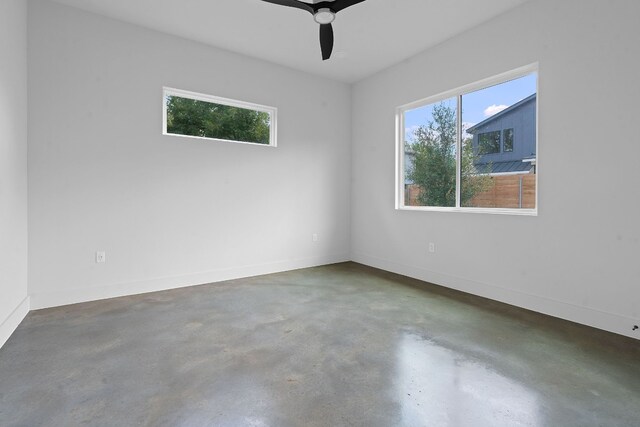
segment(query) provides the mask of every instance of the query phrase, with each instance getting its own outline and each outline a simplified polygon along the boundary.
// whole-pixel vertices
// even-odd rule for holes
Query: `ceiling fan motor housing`
[[[314,15],[314,19],[317,23],[322,25],[325,24],[329,24],[333,22],[335,18],[335,13],[328,8],[322,8],[317,11]]]

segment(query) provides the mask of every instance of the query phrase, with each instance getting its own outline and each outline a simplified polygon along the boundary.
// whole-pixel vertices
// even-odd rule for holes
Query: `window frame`
[[[267,147],[277,147],[277,108],[259,104],[195,92],[168,87],[163,87],[163,92],[162,101],[163,105],[162,109],[162,135],[167,136],[180,137],[211,141],[226,142]],[[262,112],[269,114],[270,120],[269,144],[264,144],[256,142],[242,141],[181,134],[169,133],[167,130],[167,107],[166,96],[173,96],[205,102]]]
[[[434,212],[448,212],[494,214],[525,216],[537,216],[539,208],[539,167],[540,163],[539,140],[539,101],[540,97],[539,90],[539,66],[537,62],[465,85],[396,107],[395,122],[396,129],[395,142],[396,147],[395,154],[395,185],[395,210]],[[463,207],[460,200],[461,186],[461,173],[460,166],[461,160],[462,138],[460,130],[462,126],[462,112],[460,108],[462,97],[467,94],[529,75],[536,73],[536,142],[535,208],[498,208],[476,207]],[[405,169],[404,140],[405,133],[404,112],[448,99],[454,97],[459,100],[456,115],[458,128],[456,135],[456,207],[425,206],[405,206]]]

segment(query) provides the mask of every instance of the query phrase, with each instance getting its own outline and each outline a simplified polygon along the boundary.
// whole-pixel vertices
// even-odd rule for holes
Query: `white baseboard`
[[[572,304],[493,285],[431,271],[421,267],[402,264],[361,253],[349,255],[338,255],[291,260],[225,269],[138,281],[118,283],[99,287],[72,289],[53,292],[33,293],[21,303],[0,327],[0,346],[7,340],[30,309],[39,309],[83,302],[171,289],[299,269],[353,260],[355,262],[494,300],[629,337],[640,340],[640,331],[632,331],[632,326],[640,324],[640,320],[591,308]]]
[[[640,340],[640,330],[633,331],[632,326],[640,324],[640,320],[606,312],[593,308],[580,306],[514,290],[431,271],[421,267],[406,265],[382,259],[362,253],[353,253],[351,259],[355,262],[453,289],[505,303],[555,317],[600,329]]]
[[[162,277],[137,281],[110,284],[105,286],[70,289],[52,292],[36,292],[31,294],[31,306],[32,310],[111,298],[179,288],[247,277],[293,270],[348,261],[350,260],[349,255],[343,254],[282,261],[271,263],[253,265],[166,277]]]
[[[23,299],[23,300],[12,312],[0,325],[0,349],[4,345],[28,313],[30,309],[30,297],[28,296]]]

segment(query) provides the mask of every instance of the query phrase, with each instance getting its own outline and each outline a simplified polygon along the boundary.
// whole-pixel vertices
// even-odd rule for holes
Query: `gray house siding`
[[[534,94],[504,110],[468,129],[467,133],[473,134],[473,148],[475,153],[479,153],[479,135],[489,132],[500,131],[500,149],[499,153],[481,154],[475,165],[481,165],[491,163],[495,165],[493,172],[499,173],[499,163],[509,162],[514,166],[514,162],[520,162],[524,159],[535,159],[536,155],[536,95]],[[505,131],[509,129],[513,129],[513,151],[504,151]],[[523,171],[529,167],[523,167],[509,170],[512,171]]]

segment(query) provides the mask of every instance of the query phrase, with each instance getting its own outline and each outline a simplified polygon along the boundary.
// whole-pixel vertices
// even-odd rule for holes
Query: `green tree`
[[[168,96],[165,101],[167,106],[167,129],[168,133],[231,140],[269,144],[270,128],[270,118],[268,113],[230,106],[173,96]]]
[[[420,187],[418,201],[420,205],[429,206],[456,207],[456,115],[455,110],[444,104],[444,102],[434,106],[432,113],[433,120],[415,130],[414,135],[414,142],[410,145],[410,149],[413,153],[413,164],[406,176]],[[488,189],[493,185],[490,176],[476,169],[475,164],[476,157],[473,151],[471,137],[462,141],[461,166],[461,206],[469,206],[472,198],[477,194]]]

